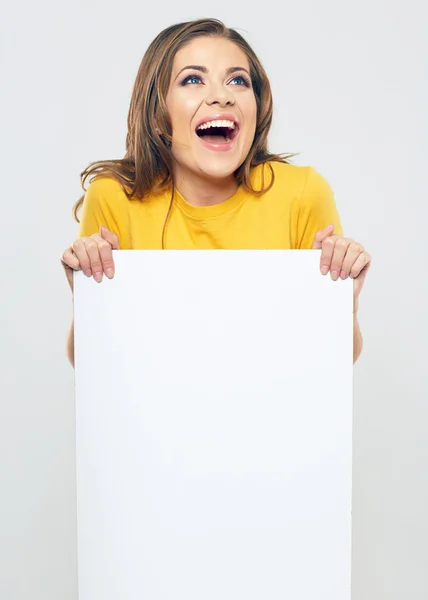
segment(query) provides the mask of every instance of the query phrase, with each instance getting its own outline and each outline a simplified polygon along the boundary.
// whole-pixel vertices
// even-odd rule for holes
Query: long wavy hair
[[[124,158],[92,162],[80,175],[82,188],[86,192],[85,183],[88,178],[111,177],[118,181],[128,198],[143,201],[148,195],[170,188],[172,193],[169,213],[174,195],[173,160],[171,149],[172,135],[172,125],[166,106],[166,98],[169,87],[174,57],[181,48],[196,38],[214,36],[232,41],[244,52],[249,61],[251,81],[257,104],[257,120],[253,143],[245,160],[235,172],[237,183],[253,194],[260,195],[269,190],[275,181],[272,168],[269,185],[258,190],[252,188],[250,173],[254,167],[270,161],[288,162],[295,154],[273,154],[268,151],[267,140],[272,121],[273,107],[270,83],[262,64],[246,40],[235,30],[227,27],[217,19],[207,18],[177,24],[167,27],[152,41],[142,59],[133,88],[127,120],[126,152]],[[84,201],[84,193],[72,208],[74,217],[79,223],[78,212]]]

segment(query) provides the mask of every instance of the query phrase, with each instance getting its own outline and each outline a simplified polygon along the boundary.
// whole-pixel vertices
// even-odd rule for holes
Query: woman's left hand
[[[363,287],[366,276],[371,264],[371,255],[365,251],[362,245],[351,239],[342,237],[337,235],[333,235],[334,229],[334,223],[325,229],[317,232],[313,244],[312,249],[321,249],[320,269],[322,274],[325,275],[330,271],[332,280],[340,278],[345,280],[348,276],[354,280],[354,314],[357,313],[359,300],[359,296]]]

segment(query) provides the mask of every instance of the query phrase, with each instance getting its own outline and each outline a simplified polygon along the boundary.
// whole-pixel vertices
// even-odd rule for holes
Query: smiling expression
[[[174,58],[170,85],[166,99],[166,103],[172,126],[172,149],[175,173],[182,175],[192,173],[199,176],[217,179],[227,178],[244,162],[254,140],[257,118],[257,105],[251,82],[249,62],[245,53],[234,43],[226,39],[218,37],[201,37],[194,40],[179,50]]]

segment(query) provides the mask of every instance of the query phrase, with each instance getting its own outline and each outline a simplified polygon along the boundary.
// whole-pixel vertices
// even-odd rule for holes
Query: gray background
[[[144,2],[56,2],[44,0],[35,3],[1,3],[1,151],[2,173],[1,248],[0,513],[0,598],[7,600],[77,600],[74,407],[72,370],[65,357],[65,338],[71,314],[71,296],[58,257],[76,236],[77,226],[71,218],[71,206],[81,193],[79,174],[90,161],[123,156],[128,104],[136,72],[147,45],[161,29],[175,22],[207,16],[220,18],[243,33],[259,55],[272,82],[276,110],[270,148],[275,151],[302,153],[293,162],[315,166],[333,186],[346,235],[362,243],[374,258],[361,299],[360,320],[364,338],[364,351],[355,367],[353,600],[425,600],[428,596],[428,427],[428,386],[424,368],[427,359],[428,291],[426,276],[427,198],[425,176],[428,155],[427,10],[425,2],[368,1],[354,5],[337,1],[264,4],[240,8],[224,0],[208,7],[189,0],[156,9]]]

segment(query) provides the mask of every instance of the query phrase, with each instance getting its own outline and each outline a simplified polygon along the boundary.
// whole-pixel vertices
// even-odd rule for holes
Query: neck
[[[210,206],[219,204],[225,201],[235,194],[238,188],[237,182],[233,174],[228,178],[216,180],[211,178],[181,172],[174,174],[176,188],[186,201],[190,204],[196,206]]]

